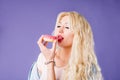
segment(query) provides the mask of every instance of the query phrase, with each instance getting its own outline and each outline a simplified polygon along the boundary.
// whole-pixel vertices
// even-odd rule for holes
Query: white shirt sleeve
[[[47,80],[47,68],[45,64],[44,64],[46,60],[43,54],[44,53],[40,53],[39,57],[38,55],[37,66],[41,68],[42,72],[42,74],[40,74],[40,80]]]
[[[41,53],[39,55],[37,60],[37,62],[34,63],[32,66],[29,73],[28,80],[47,80],[47,68],[46,65],[44,64],[46,60],[43,54]],[[41,75],[38,69],[40,68],[42,71]],[[40,67],[38,68],[38,67]]]
[[[38,72],[36,62],[34,62],[31,67],[28,77],[28,80],[40,80],[40,76]]]

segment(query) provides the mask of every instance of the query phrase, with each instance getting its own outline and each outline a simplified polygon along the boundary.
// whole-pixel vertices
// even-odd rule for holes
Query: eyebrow
[[[63,25],[61,22],[56,23],[62,25]],[[69,25],[68,24],[68,23],[64,23],[64,25]]]

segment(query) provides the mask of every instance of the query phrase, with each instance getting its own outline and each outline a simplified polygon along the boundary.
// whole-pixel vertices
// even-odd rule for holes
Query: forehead
[[[59,23],[66,23],[66,24],[70,23],[70,21],[69,16],[61,16],[59,20]]]

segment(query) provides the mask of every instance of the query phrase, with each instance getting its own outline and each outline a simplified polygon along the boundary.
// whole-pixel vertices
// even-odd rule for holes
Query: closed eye
[[[62,26],[57,26],[57,28],[58,28]]]
[[[64,27],[67,29],[69,29],[69,27]]]

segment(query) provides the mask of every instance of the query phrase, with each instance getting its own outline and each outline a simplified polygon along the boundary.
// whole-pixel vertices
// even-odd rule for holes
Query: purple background
[[[37,44],[37,41],[42,34],[50,34],[54,28],[55,23],[56,19],[58,13],[62,11],[76,11],[82,14],[90,23],[91,24],[94,35],[95,43],[95,48],[96,54],[98,58],[99,63],[102,69],[102,72],[105,80],[120,80],[120,75],[119,77],[120,71],[120,53],[120,41],[119,43],[120,35],[119,37],[120,31],[120,1],[118,0],[50,0],[20,0],[0,0],[0,80],[27,80],[28,73],[30,68],[32,64],[37,58],[38,55],[40,51]]]

